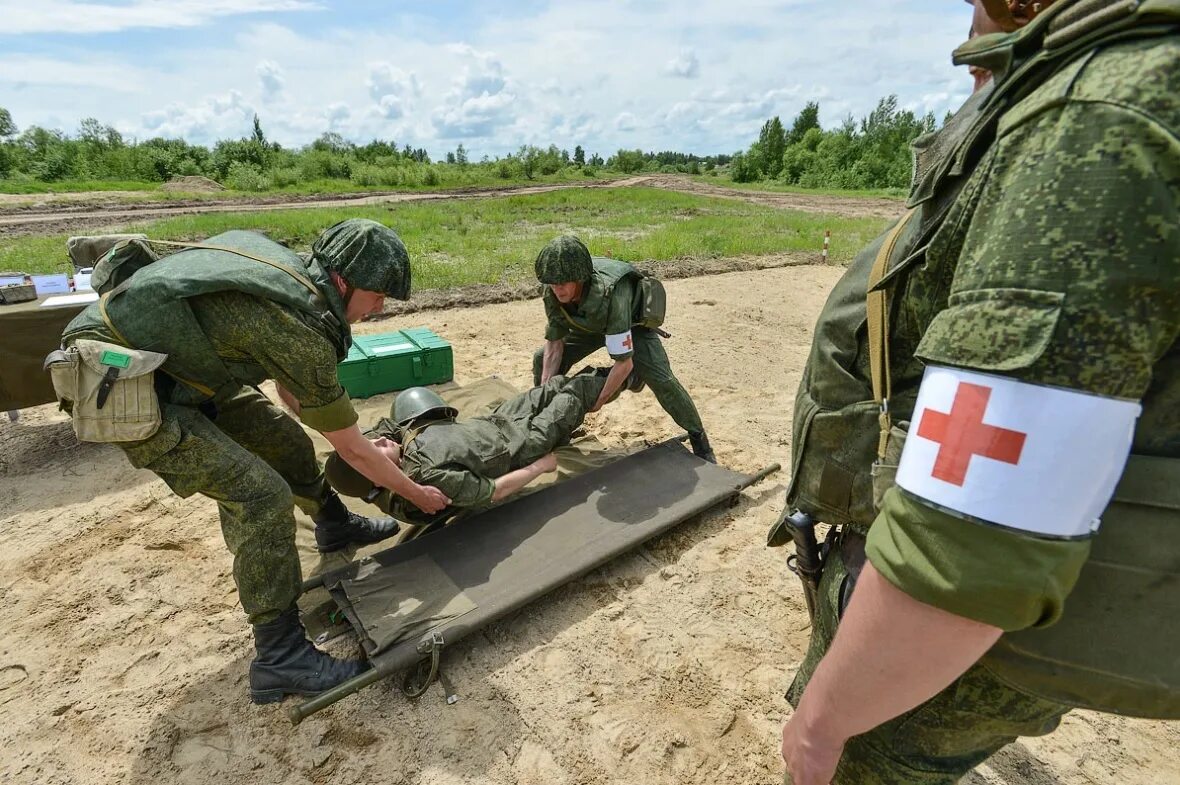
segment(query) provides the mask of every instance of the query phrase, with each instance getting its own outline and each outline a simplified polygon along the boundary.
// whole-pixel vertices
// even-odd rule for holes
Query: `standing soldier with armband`
[[[822,312],[795,406],[793,478],[784,518],[770,540],[782,545],[813,519],[835,526],[825,545],[809,650],[787,695],[796,710],[781,732],[788,781],[800,785],[951,785],[1017,736],[1049,734],[1073,706],[1148,718],[1180,719],[1180,436],[1180,4],[1172,0],[1043,0],[1037,3],[977,0],[976,7],[1007,32],[978,36],[956,51],[956,62],[984,67],[994,75],[938,133],[915,141],[916,163],[908,214],[852,263]]]
[[[544,346],[533,355],[534,386],[543,384],[556,375],[565,375],[574,364],[604,346],[614,363],[597,402],[589,411],[596,411],[625,387],[637,392],[646,384],[672,419],[688,432],[694,454],[715,463],[714,454],[693,401],[674,374],[660,338],[665,309],[665,296],[662,284],[627,263],[607,258],[592,257],[583,242],[570,234],[552,240],[539,254],[534,265],[538,280],[546,285],[543,297],[547,320]]]

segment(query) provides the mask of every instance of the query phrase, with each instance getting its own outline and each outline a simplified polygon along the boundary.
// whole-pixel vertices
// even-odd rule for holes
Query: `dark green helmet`
[[[443,418],[450,419],[457,417],[458,413],[457,409],[446,404],[445,400],[434,391],[424,387],[413,387],[404,390],[398,394],[393,404],[391,412],[392,418],[396,424],[403,427],[417,419],[428,416],[437,419]]]
[[[593,263],[587,247],[574,235],[563,235],[551,241],[542,249],[535,262],[535,272],[539,281],[546,284],[559,284],[569,282],[581,282],[590,279],[593,273]]]
[[[312,246],[312,255],[328,270],[335,270],[348,284],[357,289],[382,293],[399,300],[405,300],[409,297],[411,281],[410,263],[407,249],[394,230],[375,221],[364,219],[349,219],[338,223],[324,231]]]

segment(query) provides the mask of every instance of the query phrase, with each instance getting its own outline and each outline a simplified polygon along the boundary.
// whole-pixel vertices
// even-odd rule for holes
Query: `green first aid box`
[[[345,360],[338,365],[338,379],[351,398],[363,398],[386,392],[450,381],[453,376],[453,358],[451,345],[424,326],[384,334],[354,336],[353,343]]]

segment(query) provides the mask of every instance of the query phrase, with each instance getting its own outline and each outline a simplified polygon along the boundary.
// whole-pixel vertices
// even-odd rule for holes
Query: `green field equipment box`
[[[338,378],[351,398],[362,398],[410,387],[436,384],[449,381],[453,378],[453,357],[451,345],[424,326],[389,333],[355,336],[347,358],[338,365]]]

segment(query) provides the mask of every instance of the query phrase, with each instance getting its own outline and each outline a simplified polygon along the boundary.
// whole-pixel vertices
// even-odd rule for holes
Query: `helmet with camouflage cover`
[[[379,292],[399,300],[409,299],[411,275],[408,251],[394,230],[375,221],[364,219],[348,219],[334,225],[323,232],[312,246],[312,255],[328,270],[337,272],[352,287],[366,291]]]
[[[589,280],[593,272],[593,263],[587,247],[574,235],[563,235],[551,241],[542,249],[535,262],[535,270],[538,280],[546,284],[558,284],[575,281],[579,282]]]
[[[413,387],[404,390],[398,394],[392,406],[391,415],[396,424],[403,427],[415,420],[424,417],[452,419],[458,416],[458,410],[446,404],[445,400],[432,390],[424,387]]]

